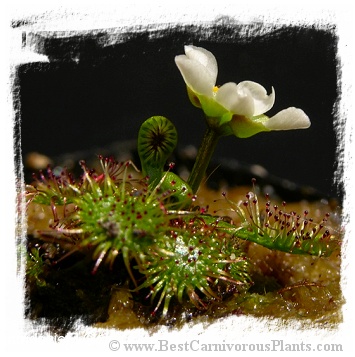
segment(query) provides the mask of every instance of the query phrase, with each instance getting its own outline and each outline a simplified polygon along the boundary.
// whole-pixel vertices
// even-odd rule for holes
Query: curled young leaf
[[[164,171],[166,163],[176,146],[177,142],[177,132],[175,127],[170,120],[162,116],[153,116],[145,121],[140,128],[138,136],[138,153],[140,157],[143,174],[143,176],[148,176],[151,186],[157,187],[161,190],[169,193],[169,198],[174,201],[187,206],[191,201],[192,195],[192,191],[188,184],[177,175],[170,171]]]

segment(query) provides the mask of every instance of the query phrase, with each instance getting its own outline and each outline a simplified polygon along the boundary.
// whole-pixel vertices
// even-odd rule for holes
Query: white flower
[[[226,135],[233,134],[239,137],[248,137],[262,131],[298,129],[308,128],[310,125],[310,121],[308,117],[302,110],[293,107],[283,110],[274,116],[270,118],[263,114],[273,107],[275,99],[275,92],[273,88],[269,96],[264,87],[257,83],[250,81],[244,81],[237,84],[230,82],[225,84],[220,87],[216,87],[216,82],[218,71],[217,61],[212,53],[201,47],[189,46],[185,46],[185,55],[180,55],[175,57],[175,61],[185,81],[190,99],[195,106],[202,108],[206,115],[208,123],[215,128],[219,128],[220,132]]]

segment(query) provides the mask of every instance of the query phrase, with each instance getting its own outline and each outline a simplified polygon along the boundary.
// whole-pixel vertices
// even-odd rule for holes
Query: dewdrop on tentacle
[[[59,243],[65,238],[67,242],[72,236],[72,251],[91,249],[93,253],[92,257],[95,261],[93,273],[97,271],[100,265],[104,262],[112,266],[117,256],[121,254],[128,272],[132,280],[135,281],[131,269],[131,260],[134,259],[139,265],[144,260],[148,251],[153,251],[156,245],[155,240],[163,236],[169,223],[169,219],[164,204],[165,196],[154,191],[149,191],[147,183],[144,179],[140,181],[130,179],[128,172],[131,163],[118,163],[114,159],[99,157],[102,169],[100,173],[88,168],[84,161],[79,162],[84,172],[81,178],[77,183],[71,183],[76,194],[72,199],[75,208],[68,217],[62,218],[53,229],[41,233],[56,237]]]
[[[266,197],[266,201],[264,209],[260,211],[258,199],[255,190],[246,194],[245,199],[235,203],[225,197],[226,201],[230,204],[231,210],[237,213],[241,222],[241,227],[234,228],[234,233],[236,237],[254,242],[269,248],[295,254],[309,254],[319,256],[328,256],[334,251],[339,248],[339,240],[330,232],[330,228],[327,228],[326,223],[329,217],[327,212],[321,221],[316,223],[313,219],[308,216],[309,212],[305,210],[302,215],[298,214],[294,211],[286,212],[286,202],[282,202],[280,207],[270,202],[268,194]]]
[[[63,205],[65,203],[71,203],[73,198],[80,193],[75,183],[73,176],[64,168],[60,170],[59,174],[56,174],[52,168],[48,166],[45,172],[40,170],[38,175],[34,174],[32,176],[34,183],[26,186],[26,198],[28,203],[33,201],[40,204],[49,205],[53,202],[59,205]]]
[[[145,189],[146,186],[142,183],[142,189],[138,190],[127,185],[126,171],[119,185],[114,185],[110,177],[108,183],[99,183],[104,188],[98,197],[93,198],[90,194],[86,193],[81,201],[77,202],[78,211],[77,214],[80,227],[85,231],[91,233],[79,244],[82,246],[88,245],[95,246],[94,257],[97,261],[94,270],[97,268],[104,258],[107,263],[112,264],[119,253],[122,254],[124,262],[132,280],[134,280],[130,265],[131,258],[133,258],[139,263],[144,260],[148,250],[154,247],[154,242],[156,238],[165,231],[165,227],[168,222],[161,197]],[[110,190],[109,194],[105,193],[105,189]],[[97,181],[93,181],[93,186],[97,185]]]
[[[162,318],[167,316],[171,300],[176,299],[180,304],[187,298],[199,309],[205,309],[211,300],[219,300],[220,298],[216,289],[217,284],[223,282],[234,285],[246,284],[250,282],[248,272],[249,266],[248,262],[230,235],[218,229],[218,220],[216,219],[211,223],[206,222],[201,215],[189,218],[183,216],[172,220],[168,238],[159,242],[160,251],[149,256],[140,268],[140,272],[145,275],[146,279],[137,289],[150,288],[149,296],[155,306],[152,314],[156,314],[162,304]]]

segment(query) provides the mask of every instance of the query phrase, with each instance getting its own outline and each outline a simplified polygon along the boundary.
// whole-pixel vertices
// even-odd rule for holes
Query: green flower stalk
[[[131,163],[118,163],[114,159],[100,157],[102,172],[97,172],[88,168],[84,161],[80,163],[84,173],[77,182],[70,175],[70,183],[65,180],[63,172],[58,178],[48,168],[49,179],[42,173],[35,186],[29,186],[28,198],[31,202],[51,206],[54,217],[54,224],[47,229],[36,232],[38,236],[71,247],[57,262],[77,251],[89,254],[95,262],[91,273],[95,273],[102,263],[112,266],[118,256],[122,256],[127,271],[131,281],[137,285],[131,266],[135,265],[144,281],[135,290],[150,288],[152,301],[155,305],[154,315],[163,303],[162,317],[166,317],[171,299],[176,298],[180,304],[187,298],[199,309],[204,309],[211,301],[220,299],[221,282],[234,286],[250,283],[249,270],[249,263],[239,245],[239,241],[221,227],[219,217],[205,216],[205,211],[174,210],[175,201],[171,201],[175,192],[172,190],[160,191],[165,174],[157,185],[150,185],[145,178],[138,180],[131,179],[127,171]],[[40,268],[39,261],[28,265],[29,273],[37,279],[38,274],[36,268]],[[58,213],[58,207],[71,204],[71,210],[61,217]]]
[[[247,259],[242,241],[250,241],[268,248],[294,254],[306,254],[325,257],[340,249],[339,239],[327,228],[328,214],[320,223],[315,223],[305,211],[303,215],[285,211],[285,204],[280,208],[267,200],[264,209],[260,209],[257,195],[253,192],[247,193],[244,200],[233,202],[224,195],[233,213],[237,214],[241,221],[238,225],[215,215],[208,214],[206,209],[175,210],[175,201],[171,201],[173,190],[162,191],[159,182],[156,186],[148,183],[147,179],[132,179],[128,172],[131,163],[118,163],[113,158],[100,158],[102,173],[91,170],[82,162],[83,176],[77,181],[63,171],[57,178],[49,168],[48,177],[41,173],[35,185],[28,187],[28,201],[52,207],[54,222],[48,229],[38,231],[36,237],[62,245],[64,251],[57,261],[62,260],[74,252],[79,251],[94,260],[92,271],[94,274],[102,263],[113,265],[117,257],[122,256],[130,281],[136,285],[135,292],[141,292],[148,288],[153,307],[152,312],[155,316],[160,310],[162,318],[167,318],[172,301],[183,303],[188,300],[199,309],[204,310],[213,302],[221,300],[227,291],[238,293],[240,285],[245,290],[252,282],[250,275],[250,258]],[[46,284],[43,274],[43,262],[37,250],[29,252],[28,277],[40,287]],[[62,215],[58,213],[61,206],[67,206]],[[50,274],[50,265],[46,266],[46,274]],[[134,266],[138,275],[134,274]]]
[[[246,251],[244,241],[252,242],[268,248],[294,254],[304,254],[327,257],[340,248],[339,238],[327,228],[328,214],[317,224],[308,215],[306,210],[301,216],[295,212],[286,212],[284,203],[281,208],[272,204],[267,196],[264,209],[260,208],[255,189],[238,202],[233,202],[224,195],[233,215],[237,215],[240,223],[235,223],[194,206],[195,196],[220,138],[227,135],[233,135],[239,138],[247,138],[261,132],[308,128],[310,124],[309,118],[300,108],[288,108],[271,117],[264,114],[272,108],[275,98],[275,92],[273,88],[270,94],[259,84],[249,81],[230,83],[217,87],[216,82],[218,68],[215,57],[206,49],[185,45],[185,54],[174,58],[186,84],[188,95],[193,105],[202,109],[206,117],[207,128],[192,171],[187,183],[173,172],[173,164],[167,161],[176,147],[178,138],[176,129],[172,122],[163,116],[153,116],[142,123],[138,134],[137,147],[142,171],[139,179],[133,179],[128,170],[138,170],[132,162],[118,162],[111,158],[98,157],[102,168],[97,171],[88,168],[84,161],[79,162],[84,174],[76,181],[65,169],[57,175],[50,168],[34,177],[34,183],[26,187],[27,203],[51,207],[53,219],[48,221],[48,228],[33,231],[37,244],[28,246],[27,278],[38,289],[46,287],[46,279],[51,272],[53,261],[58,262],[79,251],[79,259],[90,262],[89,272],[96,273],[102,263],[112,268],[118,257],[122,257],[124,277],[140,299],[148,294],[152,304],[152,314],[167,318],[172,301],[181,303],[189,301],[198,309],[205,310],[215,301],[219,301],[230,292],[234,294],[246,293],[252,282],[251,262]],[[59,248],[50,260],[43,260],[42,253],[48,240]]]

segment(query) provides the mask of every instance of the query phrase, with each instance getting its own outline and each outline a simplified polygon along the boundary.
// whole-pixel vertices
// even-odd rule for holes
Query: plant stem
[[[214,130],[208,126],[203,138],[200,148],[199,148],[195,163],[192,170],[187,182],[190,186],[193,192],[196,193],[204,177],[212,156],[215,150],[218,141],[221,136]]]

